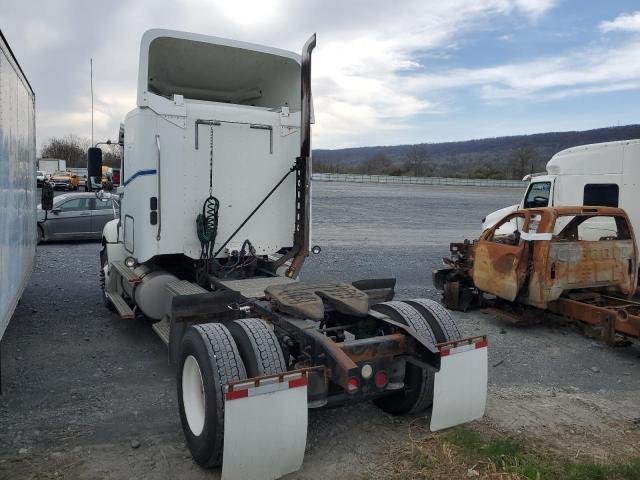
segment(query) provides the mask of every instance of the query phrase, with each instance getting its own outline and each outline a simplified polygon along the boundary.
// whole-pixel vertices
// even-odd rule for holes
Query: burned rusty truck
[[[150,30],[142,38],[136,107],[127,115],[120,133],[122,184],[115,193],[97,192],[98,197],[116,196],[120,203],[119,218],[104,227],[101,272],[105,304],[125,320],[146,317],[168,348],[168,361],[176,365],[179,412],[188,447],[197,463],[207,468],[222,465],[223,479],[272,479],[301,468],[305,449],[308,409],[371,400],[386,412],[397,415],[431,410],[431,428],[436,430],[478,418],[484,413],[487,383],[487,337],[463,338],[445,308],[427,299],[394,301],[394,279],[372,279],[346,283],[333,281],[309,282],[296,280],[310,249],[311,213],[311,54],[316,42],[314,34],[305,45],[301,54],[220,38],[166,30]],[[100,151],[89,151],[90,170],[100,167]]]
[[[442,290],[444,302],[448,308],[465,310],[471,306],[480,304],[487,295],[495,297],[497,304],[517,313],[525,313],[528,307],[552,312],[595,328],[609,344],[614,344],[623,337],[640,337],[640,304],[631,299],[637,288],[637,249],[631,223],[624,210],[611,207],[577,207],[567,207],[522,209],[507,215],[486,231],[476,241],[451,244],[451,257],[444,259],[447,268],[433,271],[434,285]]]

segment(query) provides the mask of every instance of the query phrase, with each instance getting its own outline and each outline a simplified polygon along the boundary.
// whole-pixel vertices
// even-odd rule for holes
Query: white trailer
[[[24,289],[30,277],[34,261],[36,241],[36,158],[35,129],[35,95],[25,75],[1,31],[0,32],[0,339],[2,338]]]
[[[52,175],[57,171],[66,171],[66,159],[55,159],[47,158],[45,159],[40,159],[38,162],[38,170],[43,171],[45,174]]]
[[[309,251],[311,216],[310,172],[311,88],[311,53],[315,45],[315,34],[304,46],[302,56],[287,51],[220,38],[166,30],[150,30],[142,38],[136,108],[127,115],[118,139],[123,148],[122,185],[114,195],[120,200],[120,218],[105,226],[101,257],[104,303],[126,320],[142,315],[156,322],[153,328],[168,346],[169,361],[177,365],[178,401],[184,434],[195,461],[206,468],[221,465],[223,479],[274,479],[300,468],[305,450],[308,409],[372,399],[385,412],[397,415],[432,410],[431,427],[436,430],[483,416],[487,384],[486,336],[463,338],[446,310],[431,300],[393,301],[395,278],[352,282],[299,282],[296,277]],[[88,171],[99,172],[101,161],[100,149],[89,149]]]

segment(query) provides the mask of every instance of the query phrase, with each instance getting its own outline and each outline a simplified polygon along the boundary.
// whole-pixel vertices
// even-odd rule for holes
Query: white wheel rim
[[[182,373],[182,390],[183,404],[186,418],[190,429],[194,436],[199,436],[202,432],[204,428],[205,418],[205,394],[201,371],[197,361],[193,356],[189,355],[185,360]]]

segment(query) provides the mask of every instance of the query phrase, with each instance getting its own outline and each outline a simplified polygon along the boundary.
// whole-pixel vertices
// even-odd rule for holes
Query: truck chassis
[[[214,394],[217,398],[215,409],[222,408],[222,390],[233,391],[234,385],[248,381],[259,382],[266,375],[280,376],[303,372],[308,391],[308,408],[320,408],[372,399],[384,411],[393,414],[417,413],[431,406],[433,399],[434,375],[441,368],[441,359],[450,349],[465,346],[486,347],[486,336],[463,338],[447,311],[436,302],[426,299],[393,301],[395,279],[362,280],[351,284],[339,282],[298,282],[282,276],[230,280],[210,277],[215,289],[210,291],[184,279],[167,284],[166,290],[171,299],[170,315],[152,326],[167,346],[169,363],[177,365],[180,406],[186,438],[197,462],[206,467],[218,466],[222,460],[222,443],[214,439],[224,428],[221,420],[204,449],[202,439],[190,432],[187,410],[183,398],[185,364],[190,356],[194,356],[199,365],[206,360],[194,353],[196,344],[208,345],[209,357],[224,359],[237,367],[229,369],[234,373],[220,377],[221,384]],[[121,262],[114,262],[105,295],[124,320],[137,316],[130,305],[135,287],[141,284],[144,277]]]

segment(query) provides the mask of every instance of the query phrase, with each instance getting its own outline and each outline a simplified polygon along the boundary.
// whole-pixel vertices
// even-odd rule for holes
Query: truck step
[[[121,319],[128,320],[136,318],[133,311],[126,302],[121,296],[114,292],[107,290],[105,293],[107,297],[111,302],[120,316]]]
[[[152,328],[155,332],[162,340],[166,345],[169,345],[170,329],[170,323],[166,317],[160,321],[153,324]]]
[[[169,293],[173,295],[191,295],[196,294],[207,293],[207,290],[203,288],[196,284],[189,282],[185,280],[179,280],[167,284],[166,288]]]
[[[136,274],[135,274],[133,270],[128,267],[122,261],[119,261],[111,263],[112,268],[114,268],[124,279],[130,283],[136,284],[141,282],[141,278]]]

